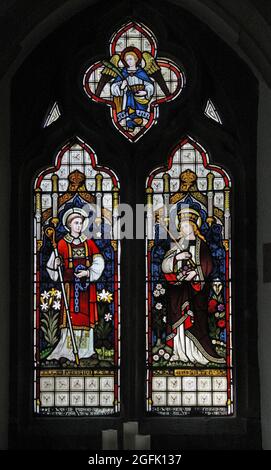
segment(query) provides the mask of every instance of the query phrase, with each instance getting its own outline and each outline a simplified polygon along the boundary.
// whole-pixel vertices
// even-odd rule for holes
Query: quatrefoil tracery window
[[[175,63],[169,59],[157,57],[157,41],[151,31],[145,26],[139,23],[129,22],[114,34],[110,42],[109,58],[95,63],[85,73],[83,82],[85,91],[91,100],[106,104],[110,107],[112,121],[115,127],[131,142],[135,142],[140,138],[157,122],[159,115],[159,106],[178,97],[185,84],[185,75]]]

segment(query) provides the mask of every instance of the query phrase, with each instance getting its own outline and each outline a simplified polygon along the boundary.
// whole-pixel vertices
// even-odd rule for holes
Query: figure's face
[[[70,224],[70,228],[71,232],[78,234],[80,234],[82,230],[82,228],[83,222],[81,217],[77,217],[73,219]]]
[[[182,221],[180,225],[180,229],[185,236],[187,236],[193,234],[194,232],[193,226],[191,225],[189,221]]]
[[[136,59],[134,55],[132,54],[126,54],[125,56],[125,60],[128,66],[131,67],[135,67],[136,65]]]

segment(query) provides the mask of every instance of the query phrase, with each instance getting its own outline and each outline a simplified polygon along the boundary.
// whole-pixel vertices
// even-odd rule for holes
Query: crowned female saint
[[[79,208],[72,208],[65,212],[63,216],[63,224],[67,231],[67,233],[57,244],[58,257],[53,250],[47,264],[47,271],[51,279],[56,282],[59,281],[59,267],[61,267],[66,296],[69,310],[72,328],[79,354],[79,358],[88,358],[95,354],[94,345],[94,328],[98,321],[97,304],[97,292],[95,282],[99,279],[103,272],[104,268],[104,259],[94,241],[90,239],[83,233],[86,229],[88,224],[88,217],[85,211]],[[61,332],[59,341],[52,353],[48,356],[47,360],[65,358],[74,362],[74,355],[71,338],[71,332],[67,320],[67,314],[63,297],[61,301],[60,318],[59,325]]]
[[[168,283],[167,290],[168,307],[167,314],[167,344],[173,348],[173,353],[170,360],[205,365],[209,363],[224,364],[225,360],[217,354],[210,338],[208,324],[208,303],[210,287],[210,278],[213,268],[212,257],[204,236],[200,233],[201,218],[199,213],[191,207],[181,208],[178,213],[177,226],[180,236],[172,245],[170,250],[165,254],[162,264],[162,270]]]

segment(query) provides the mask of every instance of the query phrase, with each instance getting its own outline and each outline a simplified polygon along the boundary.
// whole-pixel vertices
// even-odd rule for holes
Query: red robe
[[[61,239],[58,243],[58,252],[63,264],[63,278],[70,312],[71,320],[74,329],[84,329],[88,330],[94,327],[98,321],[97,302],[97,292],[95,283],[91,282],[87,289],[83,291],[79,290],[79,311],[75,311],[75,279],[74,270],[79,265],[85,266],[86,271],[91,265],[93,256],[100,253],[97,246],[93,240],[87,240],[77,245],[72,243],[68,243],[65,239]],[[62,298],[60,317],[60,328],[65,328],[68,326],[66,312],[63,299]],[[82,250],[83,256],[77,257],[78,250]],[[86,277],[82,279],[85,281]]]

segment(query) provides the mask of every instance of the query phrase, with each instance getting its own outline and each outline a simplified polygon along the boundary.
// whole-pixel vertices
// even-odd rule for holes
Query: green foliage
[[[44,333],[44,337],[50,347],[54,346],[58,340],[58,312],[53,312],[52,310],[48,310],[50,311],[44,313],[42,318],[41,321],[41,329]]]
[[[112,331],[112,322],[110,321],[105,321],[105,316],[108,312],[108,307],[109,306],[104,303],[98,303],[98,310],[99,322],[95,329],[95,341],[96,347],[101,348],[111,349],[110,335]]]
[[[53,349],[53,347],[49,347],[45,349],[40,352],[40,356],[41,360],[43,360],[47,358],[52,351]]]
[[[226,358],[226,347],[221,345],[217,345],[216,348],[217,352],[221,357]]]
[[[224,302],[223,296],[222,293],[221,293],[217,295],[213,292],[211,298],[217,301],[219,305],[220,304],[223,304]]]
[[[112,330],[112,328],[111,324],[108,323],[110,322],[106,322],[103,320],[97,325],[96,330],[96,336],[100,343],[105,343],[108,337]],[[110,344],[108,340],[109,346]]]
[[[220,330],[221,329],[217,327],[215,317],[212,315],[210,315],[208,320],[209,324],[210,337],[213,339],[219,339]]]
[[[166,325],[163,319],[166,315],[166,308],[163,304],[163,307],[159,310],[158,310],[154,308],[152,310],[152,314],[153,330],[156,334],[158,338],[160,338],[162,334],[162,331],[165,329]]]

